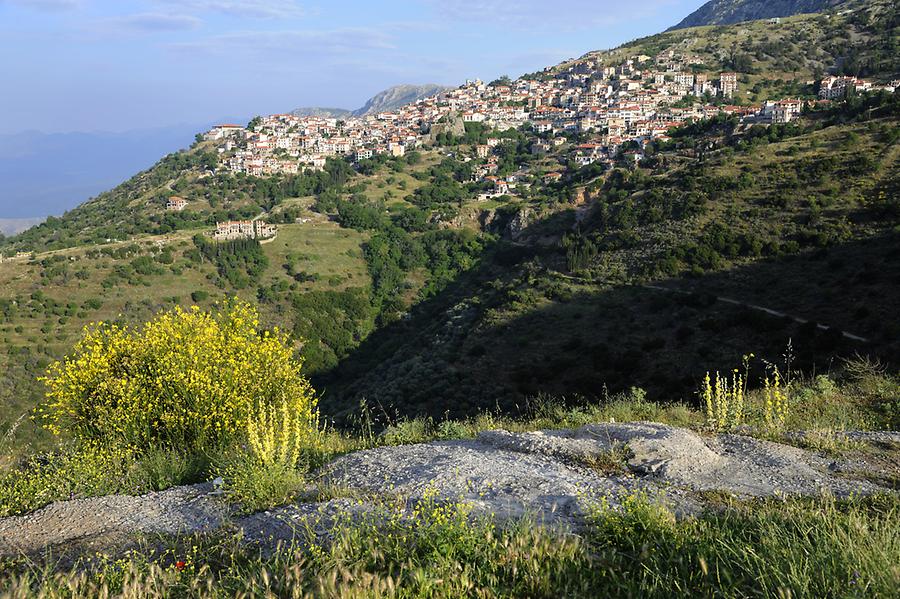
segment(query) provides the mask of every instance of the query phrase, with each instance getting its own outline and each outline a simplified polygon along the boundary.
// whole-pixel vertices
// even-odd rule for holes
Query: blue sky
[[[503,74],[517,76],[592,50],[608,47],[667,28],[701,5],[704,0],[569,0],[565,2],[525,0],[329,0],[0,0],[0,133],[32,129],[48,132],[137,129],[285,111],[301,106],[359,107],[373,94],[393,84],[431,82],[452,85],[476,77],[488,80]]]

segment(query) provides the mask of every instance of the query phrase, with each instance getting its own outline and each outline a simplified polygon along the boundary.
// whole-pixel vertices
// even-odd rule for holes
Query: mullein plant
[[[739,369],[734,369],[729,376],[720,374],[717,370],[714,380],[707,371],[700,393],[706,408],[707,424],[715,430],[721,431],[729,430],[742,424],[744,415],[744,406],[747,389],[747,383],[749,375],[749,363],[754,354],[744,355],[743,362],[744,370],[742,374]]]
[[[780,430],[784,428],[786,422],[789,406],[788,407],[789,385],[784,382],[777,366],[771,365],[772,377],[767,373],[764,379],[765,407],[765,418],[766,426],[771,430]]]

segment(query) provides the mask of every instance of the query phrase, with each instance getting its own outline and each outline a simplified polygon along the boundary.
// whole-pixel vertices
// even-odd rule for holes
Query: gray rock
[[[223,503],[211,497],[212,485],[203,484],[174,488],[137,497],[119,495],[82,499],[53,503],[29,515],[0,519],[0,555],[32,554],[44,549],[65,550],[67,546],[76,543],[88,547],[94,544],[109,545],[131,538],[138,533],[157,534],[181,534],[218,529],[226,522],[230,509]]]
[[[677,513],[690,513],[702,507],[699,491],[724,491],[746,497],[832,494],[839,497],[887,490],[870,481],[850,477],[865,474],[866,460],[851,472],[823,456],[790,446],[739,435],[707,435],[658,423],[598,423],[575,430],[527,432],[486,431],[475,439],[378,448],[344,455],[320,471],[320,482],[348,488],[363,496],[399,496],[413,503],[428,493],[436,493],[440,499],[470,503],[476,514],[488,514],[501,519],[529,515],[543,522],[566,527],[578,527],[588,502],[602,496],[614,508],[621,496],[643,491],[671,505]],[[337,499],[316,503],[301,503],[239,518],[211,484],[175,488],[138,497],[114,496],[56,502],[30,515],[0,519],[0,555],[32,555],[61,548],[89,549],[118,547],[140,534],[180,534],[230,528],[242,532],[245,539],[269,545],[298,536],[327,534],[335,521],[373,510],[373,504],[364,500]],[[611,453],[624,459],[623,468],[611,474],[589,467]],[[897,433],[849,433],[850,437],[882,442],[896,440]]]

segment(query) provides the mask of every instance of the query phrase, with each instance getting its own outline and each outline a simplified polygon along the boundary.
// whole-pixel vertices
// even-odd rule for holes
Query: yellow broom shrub
[[[102,323],[87,327],[72,355],[50,366],[45,381],[48,401],[44,409],[45,424],[52,432],[70,431],[76,438],[141,449],[174,448],[181,450],[214,450],[243,439],[260,427],[257,419],[286,414],[291,422],[290,454],[314,435],[317,421],[316,394],[300,372],[301,362],[295,358],[284,334],[258,330],[258,314],[251,305],[231,298],[220,304],[214,312],[176,308],[135,329]]]

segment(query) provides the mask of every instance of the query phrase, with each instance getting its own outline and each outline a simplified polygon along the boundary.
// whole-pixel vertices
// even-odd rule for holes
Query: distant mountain
[[[424,84],[422,85],[398,85],[385,90],[375,95],[362,107],[353,111],[344,109],[315,107],[305,107],[294,110],[290,113],[298,116],[321,116],[335,118],[345,118],[351,116],[362,116],[375,113],[395,110],[424,98],[438,94],[452,88],[435,84]]]
[[[433,84],[425,84],[423,85],[398,85],[381,92],[373,97],[361,108],[353,112],[355,116],[362,116],[368,114],[394,110],[417,101],[440,93],[449,89],[450,87]]]
[[[42,217],[36,218],[12,219],[0,219],[0,234],[8,236],[15,235],[32,227],[46,220]]]
[[[785,17],[799,14],[820,12],[845,2],[847,0],[711,0],[669,30],[709,25],[725,25],[754,20],[779,17]]]
[[[302,107],[291,111],[291,114],[300,117],[314,117],[337,118],[345,118],[352,115],[352,111],[344,109],[334,108],[312,107]]]

